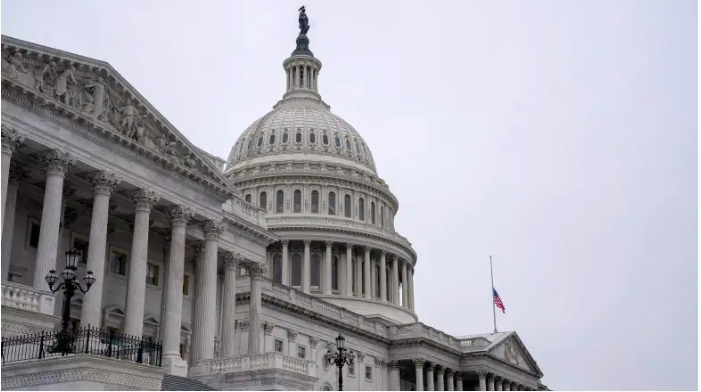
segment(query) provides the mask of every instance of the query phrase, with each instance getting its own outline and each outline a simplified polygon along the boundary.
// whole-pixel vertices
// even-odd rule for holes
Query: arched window
[[[325,132],[322,136],[322,142],[324,145],[328,145],[329,143],[329,139],[327,134]]]
[[[351,149],[351,144],[349,139],[347,137],[346,142],[346,148],[348,152],[352,152]]]
[[[344,203],[345,217],[349,217],[348,218],[352,217],[352,212],[351,199],[350,195],[346,194],[344,198]]]
[[[291,286],[298,288],[302,285],[302,256],[298,253],[293,253],[291,260]]]
[[[282,143],[284,144],[288,143],[289,138],[289,134],[287,130],[285,130],[282,137]]]
[[[364,198],[360,198],[358,208],[359,206],[359,219],[362,221],[366,220],[365,219]]]
[[[341,142],[339,137],[338,134],[335,134],[335,144],[336,148],[341,148]]]
[[[269,145],[274,145],[276,140],[276,136],[274,131],[272,132],[271,133],[269,139]]]
[[[261,135],[258,140],[257,146],[259,147],[257,148],[261,148],[263,146],[264,140],[263,135]]]
[[[249,194],[248,193],[245,197],[245,201],[248,203],[251,203],[251,195]]]
[[[328,199],[328,214],[331,215],[336,215],[336,196],[335,192],[329,192]]]
[[[265,192],[261,192],[259,195],[259,208],[261,208],[267,211],[267,193]]]
[[[295,190],[294,193],[294,198],[293,203],[294,201],[294,207],[293,212],[297,213],[301,213],[302,211],[302,194],[300,190]]]
[[[321,258],[319,254],[313,254],[311,257],[311,289],[316,290],[320,290],[321,262]]]
[[[380,208],[379,222],[381,227],[384,227],[384,206],[381,205]]]
[[[273,281],[276,283],[282,283],[282,257],[280,254],[276,254],[273,259]]]
[[[332,269],[331,273],[332,285],[332,290],[334,291],[338,291],[339,289],[338,273],[339,271],[339,261],[337,256],[333,256],[332,259]]]
[[[316,143],[316,139],[315,134],[313,130],[311,130],[309,134],[309,141],[311,144],[315,144]]]
[[[376,211],[375,204],[374,202],[371,202],[371,223],[374,224],[376,223],[375,215]]]
[[[284,194],[283,190],[278,190],[276,196],[276,212],[279,213],[284,213]]]
[[[374,298],[380,298],[380,269],[378,264],[376,262],[375,267],[373,273],[374,273],[374,277],[373,281],[374,285],[373,289],[374,293]]]
[[[311,192],[311,212],[314,213],[319,213],[319,192],[315,190]]]
[[[300,130],[298,130],[295,137],[295,142],[297,143],[301,143],[302,141],[302,134]]]

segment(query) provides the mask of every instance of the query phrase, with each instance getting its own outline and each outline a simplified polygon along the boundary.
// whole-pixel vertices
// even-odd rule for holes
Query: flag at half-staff
[[[505,308],[503,303],[499,295],[495,289],[493,287],[493,300],[494,304],[497,308],[501,309],[504,314],[505,312]]]

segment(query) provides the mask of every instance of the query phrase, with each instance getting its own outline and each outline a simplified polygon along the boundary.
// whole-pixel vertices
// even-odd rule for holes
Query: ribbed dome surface
[[[357,131],[343,119],[331,113],[325,103],[309,99],[286,99],[278,104],[274,110],[257,120],[243,132],[230,152],[227,166],[231,168],[238,163],[265,156],[306,154],[328,155],[351,161],[364,166],[376,173],[371,151]]]

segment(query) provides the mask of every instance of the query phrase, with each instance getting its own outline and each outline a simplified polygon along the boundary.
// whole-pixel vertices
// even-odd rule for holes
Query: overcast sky
[[[455,336],[489,332],[493,329],[488,256],[494,256],[494,280],[508,312],[496,315],[499,330],[516,330],[545,374],[543,381],[553,389],[697,389],[698,306],[697,221],[697,6],[695,1],[521,1],[305,1],[311,25],[311,49],[324,65],[319,78],[320,92],[333,111],[354,125],[371,147],[380,174],[401,202],[395,228],[411,240],[419,256],[415,280],[417,310],[421,321]],[[109,62],[188,138],[201,148],[225,158],[244,128],[271,109],[285,90],[282,62],[294,50],[300,1],[2,1],[2,34]]]

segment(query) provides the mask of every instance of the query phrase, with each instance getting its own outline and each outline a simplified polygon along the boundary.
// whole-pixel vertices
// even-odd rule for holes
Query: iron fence
[[[161,366],[162,350],[162,344],[133,336],[120,333],[113,330],[93,328],[89,326],[66,332],[62,331],[44,332],[26,335],[2,338],[2,364],[20,361],[78,354],[83,354],[111,358],[124,361],[147,364],[155,366]]]

